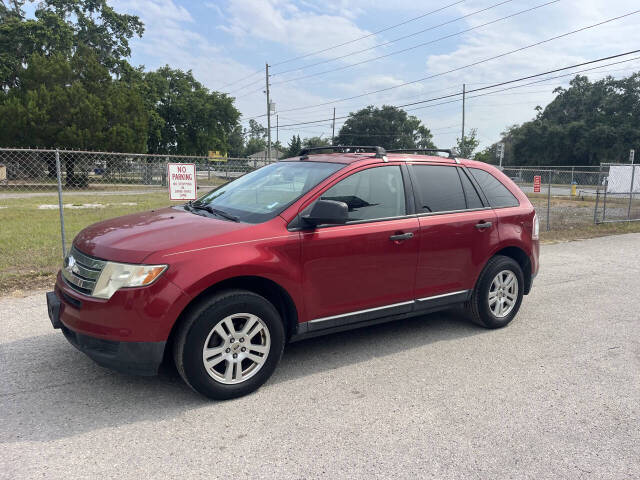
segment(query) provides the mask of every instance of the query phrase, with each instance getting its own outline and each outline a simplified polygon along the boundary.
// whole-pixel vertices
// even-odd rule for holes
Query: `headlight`
[[[168,265],[140,265],[126,264],[111,262],[106,263],[97,281],[93,292],[93,296],[105,299],[109,299],[119,288],[137,287],[150,285],[166,271]]]

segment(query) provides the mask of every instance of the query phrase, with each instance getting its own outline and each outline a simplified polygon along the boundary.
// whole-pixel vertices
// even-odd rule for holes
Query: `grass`
[[[571,241],[611,235],[617,235],[631,233],[640,233],[640,220],[633,222],[607,223],[597,225],[593,224],[589,224],[574,226],[560,230],[540,231],[540,237],[541,243],[545,244]]]
[[[57,207],[57,196],[52,196],[21,199],[0,199],[0,295],[14,292],[18,294],[35,289],[51,287],[62,260],[60,237],[59,215]],[[93,204],[102,204],[105,208],[65,209],[66,236],[68,245],[80,230],[90,224],[110,218],[178,203],[169,201],[167,191],[137,194],[125,193],[114,195],[76,195],[66,192],[63,203],[72,205]],[[544,221],[541,217],[541,243],[550,243],[618,234],[640,232],[640,222],[596,224],[589,223],[595,199],[560,197],[551,199],[552,207],[580,210],[590,209],[591,213],[580,219],[580,223],[563,225],[561,229],[544,232]],[[546,199],[531,195],[533,202],[543,217],[546,206]],[[54,209],[38,209],[42,205],[55,205]]]
[[[54,276],[62,262],[60,227],[56,196],[20,199],[0,199],[0,211],[0,294],[5,294],[12,291],[43,287],[52,285]],[[89,204],[104,204],[105,208],[70,209],[65,207],[66,236],[68,245],[81,229],[93,223],[113,217],[170,205],[167,192],[136,195],[89,195],[75,196],[71,194],[64,196],[64,203],[76,205]],[[54,209],[38,209],[42,205],[57,205]],[[135,205],[124,205],[128,203]]]

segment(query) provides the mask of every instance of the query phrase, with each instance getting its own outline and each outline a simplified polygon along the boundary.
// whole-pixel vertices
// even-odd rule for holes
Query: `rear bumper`
[[[163,358],[166,342],[162,341],[150,342],[138,342],[107,340],[83,334],[75,331],[64,325],[60,318],[62,303],[55,292],[47,292],[47,305],[50,320],[54,329],[61,329],[66,339],[76,348],[100,365],[124,373],[149,376],[156,375]]]

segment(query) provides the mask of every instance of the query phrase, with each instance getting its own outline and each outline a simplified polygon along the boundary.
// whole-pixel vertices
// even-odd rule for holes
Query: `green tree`
[[[313,137],[305,138],[301,141],[302,148],[309,148],[325,146],[330,146],[332,142],[328,139],[317,136]]]
[[[233,135],[239,121],[240,113],[233,105],[233,99],[225,94],[210,91],[194,78],[191,71],[186,72],[166,66],[144,75],[148,98],[158,118],[150,117],[154,127],[159,118],[159,129],[152,129],[148,142],[148,151],[152,153],[195,155],[204,155],[210,150],[228,151],[230,147],[230,139]]]
[[[245,130],[244,134],[246,141],[244,152],[244,156],[248,156],[267,149],[267,128],[251,118],[249,121],[249,127]]]
[[[495,164],[495,146],[490,146],[475,154],[473,158],[474,160],[481,161],[486,163]]]
[[[140,91],[121,81],[112,79],[107,69],[100,64],[91,50],[80,50],[75,53],[70,62],[60,54],[47,57],[35,55],[29,59],[29,65],[22,74],[22,86],[6,93],[0,105],[0,144],[21,147],[51,147],[136,152],[143,152],[145,148],[148,117]]]
[[[299,155],[302,148],[301,140],[299,135],[293,135],[289,142],[288,149],[285,156],[288,157],[293,157]]]
[[[456,142],[456,146],[455,148],[457,155],[463,158],[472,158],[474,152],[478,147],[480,142],[477,138],[477,129],[470,129],[470,135],[465,135],[462,139],[457,137]]]
[[[115,12],[105,0],[43,0],[37,3],[33,17],[24,14],[24,0],[0,0],[0,144],[8,146],[30,146],[154,153],[205,154],[209,150],[244,152],[243,134],[238,122],[240,114],[233,104],[233,99],[221,93],[211,92],[196,80],[191,73],[165,67],[153,72],[144,72],[143,67],[134,68],[127,62],[130,52],[129,39],[143,34],[143,26],[138,17]]]
[[[37,3],[33,18],[27,18],[23,10],[24,0],[1,0],[0,7],[0,89],[9,89],[20,85],[20,75],[34,54],[48,56],[60,54],[70,57],[80,48],[88,48],[92,50],[101,65],[105,66],[112,74],[119,74],[131,53],[129,41],[133,36],[141,36],[144,30],[143,24],[137,16],[116,13],[108,4],[106,0],[44,0]]]
[[[570,83],[569,88],[555,88],[556,98],[545,107],[536,107],[536,115],[534,119],[519,126],[512,126],[502,133],[500,141],[505,144],[504,165],[596,165],[602,162],[626,161],[630,148],[640,149],[640,73],[635,73],[621,80],[608,77],[591,83],[587,77],[578,75]]]
[[[231,157],[235,157],[237,158],[245,156],[244,137],[243,130],[240,124],[235,125],[228,138],[229,149],[228,150],[228,155]]]
[[[419,119],[414,116],[409,116],[404,110],[391,106],[384,106],[380,108],[369,106],[354,113],[350,113],[349,117],[341,128],[336,140],[337,145],[374,145],[381,146],[387,149],[422,148],[435,148],[432,139],[432,134],[426,126],[422,125]]]
[[[69,62],[61,53],[47,57],[35,54],[30,57],[28,65],[21,74],[21,87],[8,90],[0,104],[0,145],[19,147],[64,148],[110,151],[144,152],[146,148],[148,119],[148,114],[140,91],[119,80],[114,80],[106,67],[102,66],[93,51],[88,49],[78,49]],[[67,183],[74,185],[81,183],[75,176],[74,156],[66,159]],[[49,163],[49,174],[53,176],[53,166]]]

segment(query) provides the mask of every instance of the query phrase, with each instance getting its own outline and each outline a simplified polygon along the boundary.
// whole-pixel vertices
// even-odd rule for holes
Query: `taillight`
[[[535,213],[533,218],[532,237],[533,240],[538,240],[539,238],[539,220],[537,214],[538,213]]]

